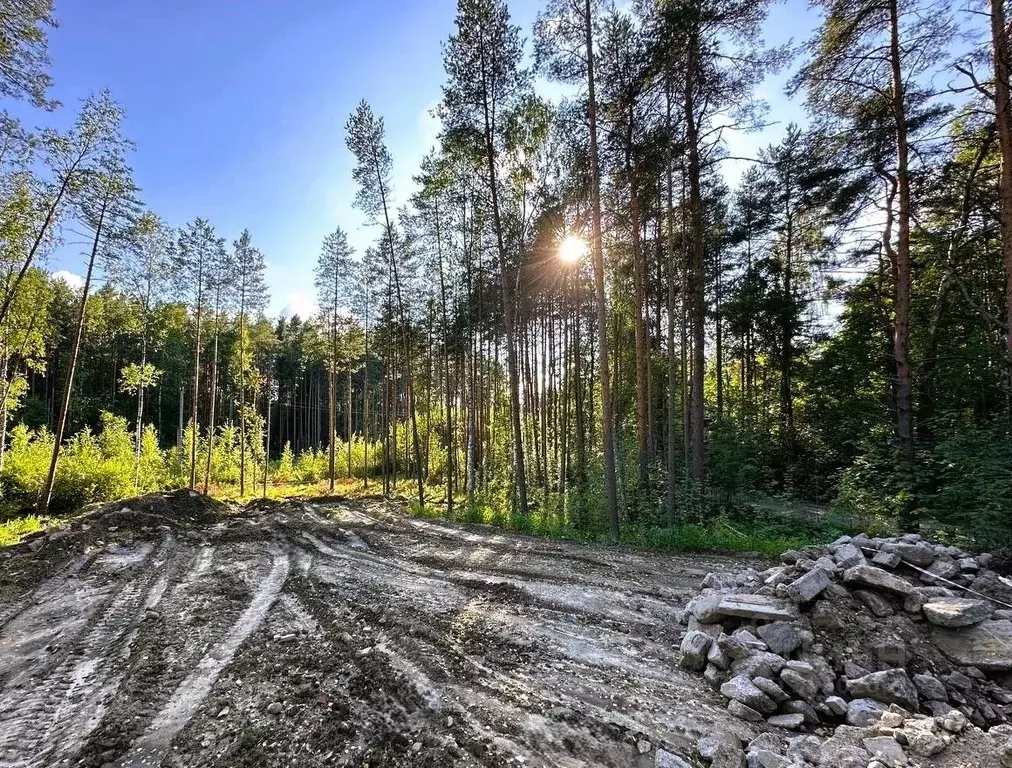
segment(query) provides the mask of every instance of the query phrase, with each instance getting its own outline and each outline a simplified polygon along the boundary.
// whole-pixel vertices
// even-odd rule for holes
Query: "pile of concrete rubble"
[[[687,629],[681,643],[681,666],[701,674],[727,701],[727,709],[747,722],[806,732],[785,744],[769,729],[743,751],[733,735],[699,747],[700,756],[719,768],[739,765],[747,755],[749,767],[772,768],[813,765],[886,768],[941,764],[935,758],[956,743],[989,730],[987,745],[1000,744],[994,766],[1012,766],[1012,627],[1012,583],[990,569],[991,555],[973,556],[957,548],[930,543],[913,533],[896,538],[842,537],[830,545],[783,553],[782,564],[761,572],[751,569],[735,574],[710,573],[682,617]]]

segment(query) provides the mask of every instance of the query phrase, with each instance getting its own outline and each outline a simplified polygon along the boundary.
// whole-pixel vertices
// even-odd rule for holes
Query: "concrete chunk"
[[[871,559],[872,564],[881,567],[893,569],[899,566],[901,562],[901,558],[898,554],[890,552],[879,551]]]
[[[895,703],[911,711],[918,711],[918,694],[915,686],[904,669],[897,668],[872,673],[863,677],[847,681],[847,690],[855,698],[866,698],[889,704]]]
[[[738,675],[720,687],[720,692],[723,696],[743,704],[763,714],[771,714],[776,710],[777,704],[749,679],[743,675]]]
[[[946,599],[932,599],[923,606],[923,613],[929,622],[937,626],[952,628],[972,626],[991,617],[994,609],[989,602],[981,600],[953,598]]]
[[[935,553],[933,547],[922,542],[912,543],[900,542],[902,543],[887,543],[882,545],[881,550],[899,555],[902,560],[908,563],[922,568],[926,568],[931,565],[935,558]]]
[[[788,598],[797,603],[806,603],[812,600],[828,587],[830,583],[830,574],[822,568],[815,568],[786,586]],[[795,608],[795,617],[798,612]]]
[[[766,643],[770,651],[786,658],[801,645],[803,639],[800,628],[788,622],[773,622],[759,627],[757,631],[762,640]]]
[[[681,655],[680,664],[683,668],[693,671],[704,671],[707,661],[707,652],[712,642],[712,638],[705,633],[695,630],[689,630],[683,639],[680,647]]]
[[[789,621],[798,617],[799,613],[797,607],[787,601],[771,597],[757,595],[742,594],[727,596],[721,600],[718,609],[722,615],[768,621]],[[810,573],[822,573],[825,577],[825,572],[818,569]]]
[[[1012,671],[1012,620],[988,620],[967,628],[950,629],[946,628],[936,628],[933,633],[934,642],[944,655],[956,665],[976,667],[982,670],[996,672]]]
[[[878,589],[903,596],[910,594],[913,589],[912,585],[901,578],[876,567],[859,565],[851,568],[844,572],[843,577],[845,583]]]
[[[865,563],[865,557],[861,551],[851,543],[847,543],[837,548],[834,556],[837,564],[844,569]]]

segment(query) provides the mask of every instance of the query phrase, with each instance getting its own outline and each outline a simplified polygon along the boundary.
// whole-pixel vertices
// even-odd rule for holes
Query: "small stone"
[[[819,690],[819,685],[813,676],[804,674],[792,668],[785,668],[780,674],[781,680],[802,699],[810,700],[814,698]]]
[[[842,628],[843,624],[838,611],[827,600],[818,600],[814,605],[810,616],[813,627],[817,629],[821,629],[829,632],[833,632]]]
[[[947,696],[945,688],[942,682],[932,675],[928,674],[915,674],[912,679],[916,688],[921,698],[926,700],[947,701]]]
[[[839,568],[834,559],[828,556],[822,556],[816,560],[813,567],[825,570],[830,574],[834,574],[838,572]]]
[[[923,606],[926,602],[926,598],[922,595],[916,592],[913,592],[904,598],[904,603],[903,607],[905,612],[917,615],[921,613]]]
[[[854,592],[854,597],[867,607],[874,616],[881,618],[891,616],[896,612],[887,598],[877,592],[866,590],[858,590]]]
[[[718,746],[722,743],[727,743],[736,748],[740,748],[741,743],[737,736],[726,730],[721,730],[700,737],[697,742],[697,750],[701,758],[707,761],[712,761]]]
[[[269,704],[266,710],[268,714],[274,715],[278,715],[282,713],[283,709],[283,705],[279,702],[276,701]]]
[[[828,696],[825,702],[827,708],[835,715],[841,717],[847,715],[848,706],[847,701],[838,696]]]
[[[216,715],[216,718],[223,718],[227,716],[230,712],[230,708],[226,706],[219,710]]]
[[[882,714],[886,709],[885,705],[872,699],[858,698],[849,702],[847,711],[846,720],[847,725],[858,727],[867,727],[878,721]]]
[[[454,725],[455,721],[453,717],[454,716],[447,716],[445,722],[445,726],[448,728],[452,728]]]
[[[720,687],[720,692],[723,696],[743,704],[763,714],[772,714],[776,709],[776,703],[759,688],[748,678],[743,675],[738,675]]]
[[[747,757],[747,768],[790,768],[790,763],[787,759],[772,751],[768,750],[749,750]]]
[[[946,583],[960,574],[960,569],[957,563],[947,556],[938,559],[933,562],[920,577],[921,581],[927,584]]]
[[[717,642],[712,642],[708,649],[706,657],[707,662],[720,670],[725,670],[731,665],[731,659],[727,653],[721,648],[720,639],[718,636]]]
[[[755,628],[740,627],[731,634],[739,639],[747,645],[752,652],[752,650],[767,651],[766,643],[756,636],[753,631]]]
[[[735,747],[727,743],[720,743],[716,750],[710,768],[741,768],[745,760],[745,756],[740,747]]]
[[[878,551],[871,559],[873,565],[890,569],[894,569],[900,565],[901,559],[898,554],[891,552]]]
[[[707,653],[712,642],[712,638],[708,635],[697,630],[690,630],[686,634],[681,643],[680,649],[681,653],[680,666],[691,671],[704,671],[707,661]]]
[[[781,713],[786,714],[794,714],[801,715],[806,723],[816,725],[820,722],[818,714],[814,708],[807,702],[802,700],[792,700],[781,705]]]
[[[865,749],[855,744],[848,744],[842,743],[834,737],[823,743],[820,752],[819,760],[817,764],[823,768],[866,768],[869,762],[869,755]]]
[[[851,543],[847,543],[838,548],[834,556],[836,562],[840,567],[845,569],[857,565],[865,564],[865,557],[861,551]]]
[[[753,651],[747,658],[734,661],[731,666],[731,675],[743,675],[751,679],[759,676],[772,678],[784,668],[786,661],[781,657],[767,651]]]
[[[655,753],[655,768],[692,768],[691,764],[681,757],[663,749],[658,749]]]
[[[875,657],[880,663],[889,667],[904,667],[907,663],[909,654],[906,645],[902,639],[893,637],[884,640],[873,647]]]
[[[750,650],[749,646],[736,634],[731,635],[722,635],[717,639],[717,643],[720,648],[730,659],[735,660],[746,658],[749,654]]]
[[[881,550],[899,555],[903,561],[921,568],[926,568],[930,566],[935,558],[935,553],[933,547],[922,542],[912,543],[887,543],[882,546]]]
[[[765,750],[780,754],[783,750],[783,741],[781,737],[772,733],[766,732],[761,733],[749,742],[747,751],[751,752]]]
[[[752,679],[752,683],[775,702],[781,704],[789,700],[790,698],[776,682],[769,678],[759,676]]]
[[[786,586],[787,595],[794,603],[807,603],[814,599],[830,585],[830,576],[828,572],[820,568],[815,568],[797,579]],[[778,617],[788,619],[794,618],[797,614],[796,610],[793,616]]]
[[[975,573],[981,569],[977,559],[972,557],[958,558],[957,564],[961,572],[968,573]]]
[[[759,627],[757,631],[760,637],[767,645],[770,651],[786,658],[802,644],[801,629],[795,625],[787,622],[773,622]]]
[[[275,635],[274,638],[276,641],[282,644],[290,644],[294,642],[297,638],[296,633],[286,633],[284,634]]]
[[[886,736],[865,738],[862,743],[867,751],[875,758],[881,761],[886,765],[895,767],[906,765],[906,756],[901,746],[894,738]]]
[[[910,594],[913,588],[909,583],[897,576],[875,567],[858,565],[846,570],[843,575],[844,582],[848,584],[854,584],[888,592],[903,596]]]
[[[916,728],[907,729],[902,732],[906,740],[908,749],[915,754],[923,756],[931,756],[939,753],[945,749],[946,743],[939,737],[927,730]]]
[[[711,623],[720,619],[720,614],[718,608],[722,596],[718,594],[709,594],[707,595],[700,595],[692,599],[686,606],[687,610],[701,622],[706,623]]]
[[[981,568],[987,568],[991,563],[993,559],[993,555],[989,553],[981,553],[976,558],[978,563]]]
[[[932,599],[923,606],[923,612],[928,621],[936,626],[947,627],[965,627],[977,624],[989,618],[993,612],[993,608],[989,602],[981,600],[953,598],[949,599]]]
[[[649,753],[652,749],[652,745],[650,741],[642,739],[637,742],[637,751],[642,755]]]
[[[898,712],[888,710],[882,714],[877,723],[877,727],[884,729],[895,729],[901,727],[904,722],[904,716]]]
[[[904,669],[897,668],[873,673],[847,682],[847,690],[855,698],[864,698],[871,699],[888,704],[895,703],[915,712],[918,708],[918,696],[916,688]]]
[[[719,689],[720,686],[727,680],[727,676],[725,672],[713,664],[708,664],[703,674],[703,678],[711,687]]]
[[[814,736],[798,736],[790,739],[787,750],[787,757],[791,760],[798,763],[808,763],[813,764],[818,762],[821,749],[821,740]]]
[[[762,714],[744,704],[732,699],[729,701],[727,709],[731,715],[750,722],[760,722],[763,718]]]
[[[948,714],[935,719],[939,726],[950,733],[961,733],[968,726],[968,719],[963,713],[953,708]]]
[[[805,723],[805,717],[801,714],[782,714],[772,716],[766,719],[768,724],[775,727],[781,727],[786,729],[795,730],[799,729]]]

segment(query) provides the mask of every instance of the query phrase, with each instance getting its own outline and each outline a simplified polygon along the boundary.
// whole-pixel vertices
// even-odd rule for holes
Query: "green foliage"
[[[272,482],[279,483],[291,482],[295,477],[295,459],[289,442],[286,442],[284,446],[280,460],[271,474]]]
[[[44,525],[41,519],[34,515],[18,517],[0,523],[0,548],[18,544],[24,536],[43,530]]]
[[[982,550],[1012,545],[1012,436],[996,428],[970,426],[957,429],[935,445],[926,461],[935,479],[935,490],[924,494],[924,515],[929,519],[969,535]]]

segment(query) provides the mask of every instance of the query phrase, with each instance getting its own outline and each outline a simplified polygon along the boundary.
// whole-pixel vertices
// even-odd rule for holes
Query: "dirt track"
[[[706,572],[741,565],[741,560],[675,556],[552,542],[479,528],[404,518],[384,501],[275,504],[224,515],[201,498],[177,494],[98,514],[81,530],[30,553],[26,547],[0,565],[0,766],[32,768],[46,766],[485,766],[654,766],[658,747],[689,757],[697,736],[718,727],[747,732],[697,678],[677,670],[677,613]]]

